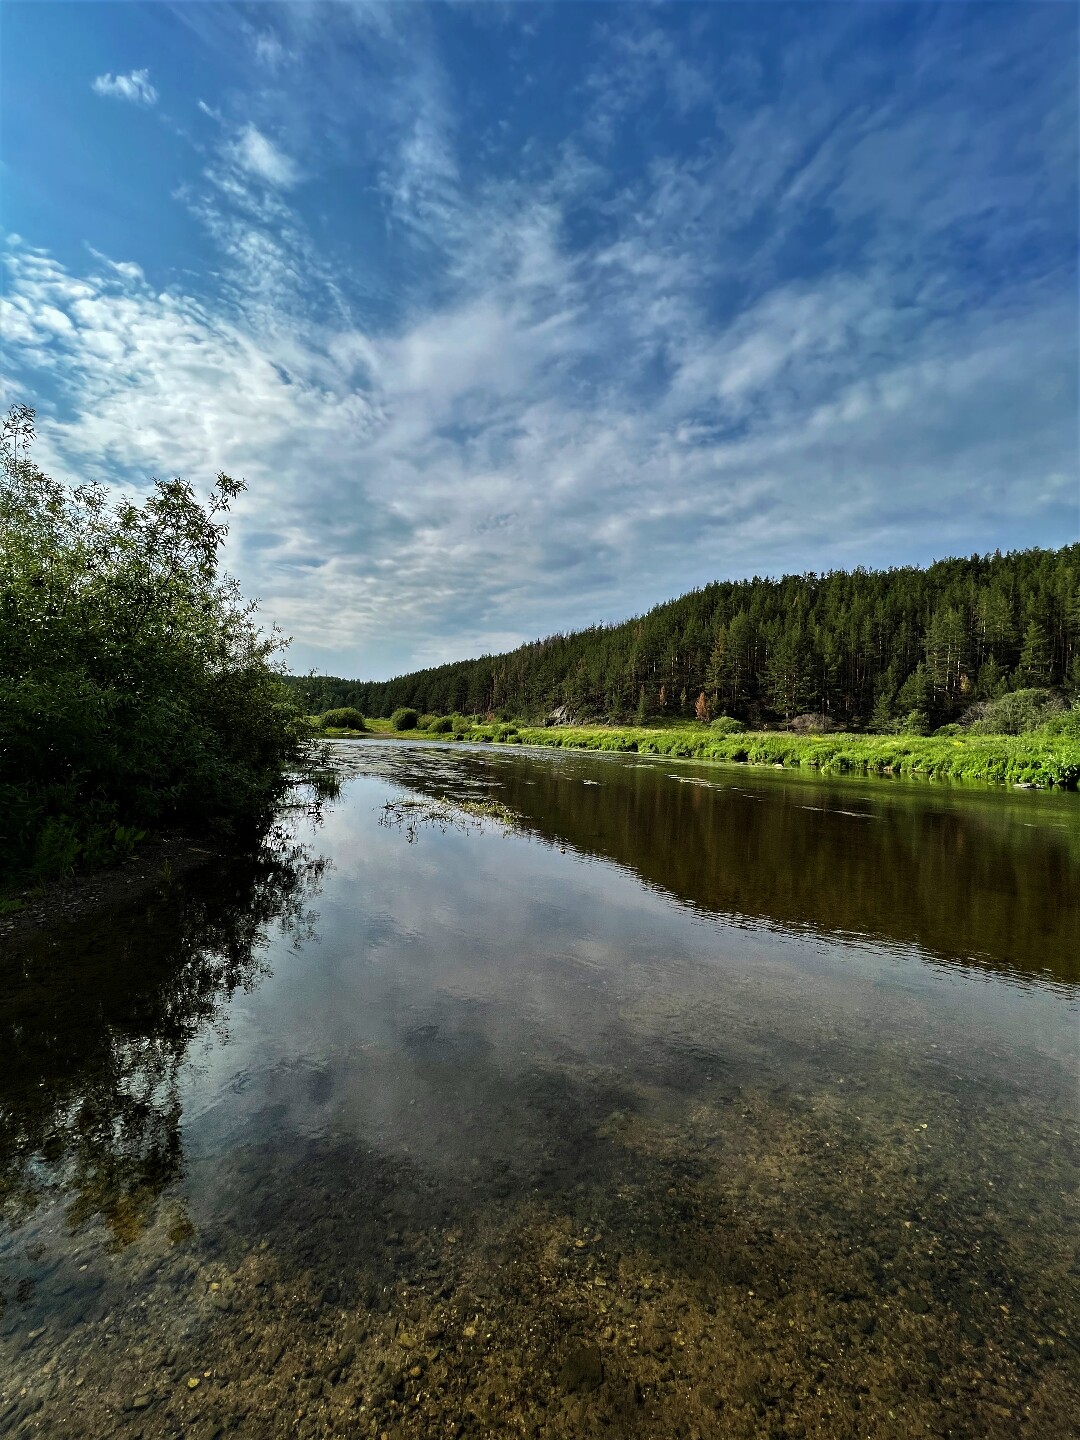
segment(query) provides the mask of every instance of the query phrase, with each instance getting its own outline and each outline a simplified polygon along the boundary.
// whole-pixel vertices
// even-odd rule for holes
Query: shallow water
[[[1076,1120],[1080,920],[1080,805],[1076,797],[853,781],[618,756],[341,741],[342,794],[319,826],[298,814],[278,850],[188,877],[124,912],[10,949],[0,965],[0,1432],[18,1435],[757,1436],[1068,1436],[1080,1411],[1080,1230]],[[456,803],[497,802],[490,820]]]

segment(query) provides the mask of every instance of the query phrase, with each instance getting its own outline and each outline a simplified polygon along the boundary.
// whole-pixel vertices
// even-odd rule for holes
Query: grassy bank
[[[599,727],[518,730],[521,743],[649,754],[804,768],[825,773],[861,773],[1075,788],[1080,780],[1080,739],[1035,733],[1021,736],[916,737],[843,734],[802,736],[780,732],[748,732],[724,737],[716,736],[703,727],[661,731]]]
[[[804,735],[773,731],[718,736],[706,726],[653,728],[604,726],[538,727],[508,723],[476,723],[456,719],[453,732],[434,734],[422,729],[408,732],[412,740],[458,740],[651,755],[799,768],[824,774],[857,773],[1075,789],[1080,781],[1080,737],[1038,731],[1019,736],[969,735],[921,737],[846,734]],[[389,721],[366,720],[367,733],[375,737],[397,735]]]

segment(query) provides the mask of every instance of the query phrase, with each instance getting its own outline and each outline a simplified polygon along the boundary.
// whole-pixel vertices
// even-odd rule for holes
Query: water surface
[[[9,949],[0,966],[0,1432],[31,1435],[964,1436],[1070,1436],[1080,1407],[1080,1236],[1076,1137],[1080,820],[1077,798],[849,780],[615,756],[342,741],[343,793],[319,826],[294,816],[288,845],[169,884],[125,911]]]

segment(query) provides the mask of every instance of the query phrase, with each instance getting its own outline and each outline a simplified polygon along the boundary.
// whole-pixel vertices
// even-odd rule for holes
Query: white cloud
[[[413,7],[376,7],[378,26],[333,7],[289,7],[276,20],[303,85],[268,90],[265,68],[243,111],[231,97],[213,160],[179,194],[213,241],[211,300],[152,290],[133,261],[97,260],[85,277],[16,242],[3,316],[11,372],[51,380],[65,419],[40,417],[46,469],[136,483],[157,472],[207,481],[222,467],[249,479],[229,553],[243,584],[298,641],[294,662],[359,675],[433,662],[599,619],[615,619],[716,576],[905,561],[1004,543],[1031,543],[1071,524],[1064,477],[1076,474],[1076,261],[1007,269],[990,293],[972,293],[968,241],[953,259],[954,227],[971,227],[999,255],[1046,214],[1033,189],[996,183],[1015,125],[1012,110],[968,110],[928,144],[937,119],[958,105],[943,87],[921,127],[897,123],[894,94],[856,104],[815,78],[816,59],[759,105],[718,60],[723,85],[640,18],[614,40],[567,131],[490,163]],[[356,170],[364,223],[346,237],[305,223],[295,186],[327,156]],[[656,144],[645,164],[627,169],[608,148],[623,124],[662,99],[666,114],[716,117],[700,144]],[[258,38],[233,12],[197,6],[199,26],[230,26],[247,57]],[[919,223],[907,225],[890,177],[918,173]],[[389,238],[387,267],[364,251],[370,221]],[[1049,170],[1040,150],[1021,174]],[[817,241],[798,236],[808,217]]]
[[[157,103],[158,93],[155,87],[150,83],[149,70],[145,68],[131,71],[128,75],[106,73],[95,78],[91,88],[100,96],[119,99],[130,103],[152,106]]]
[[[248,174],[277,188],[290,188],[296,185],[302,177],[300,167],[253,124],[247,123],[236,138],[228,147],[228,154],[234,163]]]
[[[276,72],[282,64],[285,58],[285,49],[279,36],[271,31],[259,31],[254,39],[253,46],[256,61],[272,72]]]
[[[1066,502],[1060,483],[1074,450],[1076,345],[1053,319],[1055,296],[1032,294],[1027,305],[929,323],[915,340],[890,349],[888,334],[900,321],[875,278],[776,296],[725,327],[690,326],[684,313],[665,311],[638,268],[636,310],[551,306],[550,285],[572,299],[579,290],[578,260],[549,252],[544,286],[529,288],[527,258],[480,296],[450,304],[393,335],[283,322],[270,334],[181,294],[155,294],[122,263],[81,278],[23,247],[12,254],[5,333],[26,370],[39,363],[60,377],[73,414],[63,423],[40,417],[48,469],[112,479],[178,473],[205,483],[222,467],[249,480],[229,556],[244,585],[298,641],[295,661],[355,674],[448,658],[597,618],[612,619],[719,574],[864,562],[866,544],[908,546],[921,533],[935,553],[995,540],[1013,524]],[[618,340],[637,329],[659,343],[672,324],[673,380],[644,404],[639,350]],[[706,402],[722,390],[739,409],[734,429]],[[603,384],[580,382],[588,370],[603,371]]]

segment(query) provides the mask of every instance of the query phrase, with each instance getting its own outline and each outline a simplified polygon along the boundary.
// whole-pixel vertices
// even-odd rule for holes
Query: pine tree
[[[939,720],[1000,692],[1048,684],[1073,684],[1080,643],[1080,544],[1054,551],[1033,550],[941,561],[929,567],[719,582],[675,599],[623,625],[594,627],[529,643],[506,655],[457,662],[386,681],[364,683],[323,677],[297,678],[310,714],[349,705],[375,717],[405,705],[440,714],[497,711],[537,719],[563,703],[582,718],[633,715],[644,683],[648,710],[685,718],[694,713],[694,698],[703,690],[711,706],[752,722],[815,707],[849,724],[870,713],[883,722],[880,698],[887,694],[892,716],[918,708]],[[910,679],[923,700],[902,710],[898,692]]]
[[[984,656],[991,656],[1001,661],[1007,649],[1014,643],[1015,633],[1012,602],[1002,588],[995,586],[980,592],[977,603],[977,627],[979,651]]]
[[[1031,688],[1044,686],[1049,683],[1051,672],[1050,647],[1044,627],[1037,620],[1032,619],[1027,626],[1022,644],[1020,657],[1017,669],[1017,676],[1024,687]]]
[[[992,654],[980,668],[975,694],[979,700],[997,699],[1008,690],[1008,679],[1006,670]]]
[[[967,636],[963,618],[958,608],[951,607],[934,612],[928,627],[925,648],[927,670],[935,690],[948,706],[959,696],[963,676]]]
[[[869,720],[868,728],[871,732],[879,734],[888,734],[893,732],[895,728],[895,719],[891,701],[887,693],[883,692],[876,699]]]
[[[924,663],[920,663],[899,689],[896,699],[896,708],[902,714],[915,711],[929,714],[933,705],[933,686]]]
[[[798,632],[781,632],[779,638],[771,645],[766,667],[766,693],[772,707],[789,720],[808,703],[810,692],[806,649]]]

